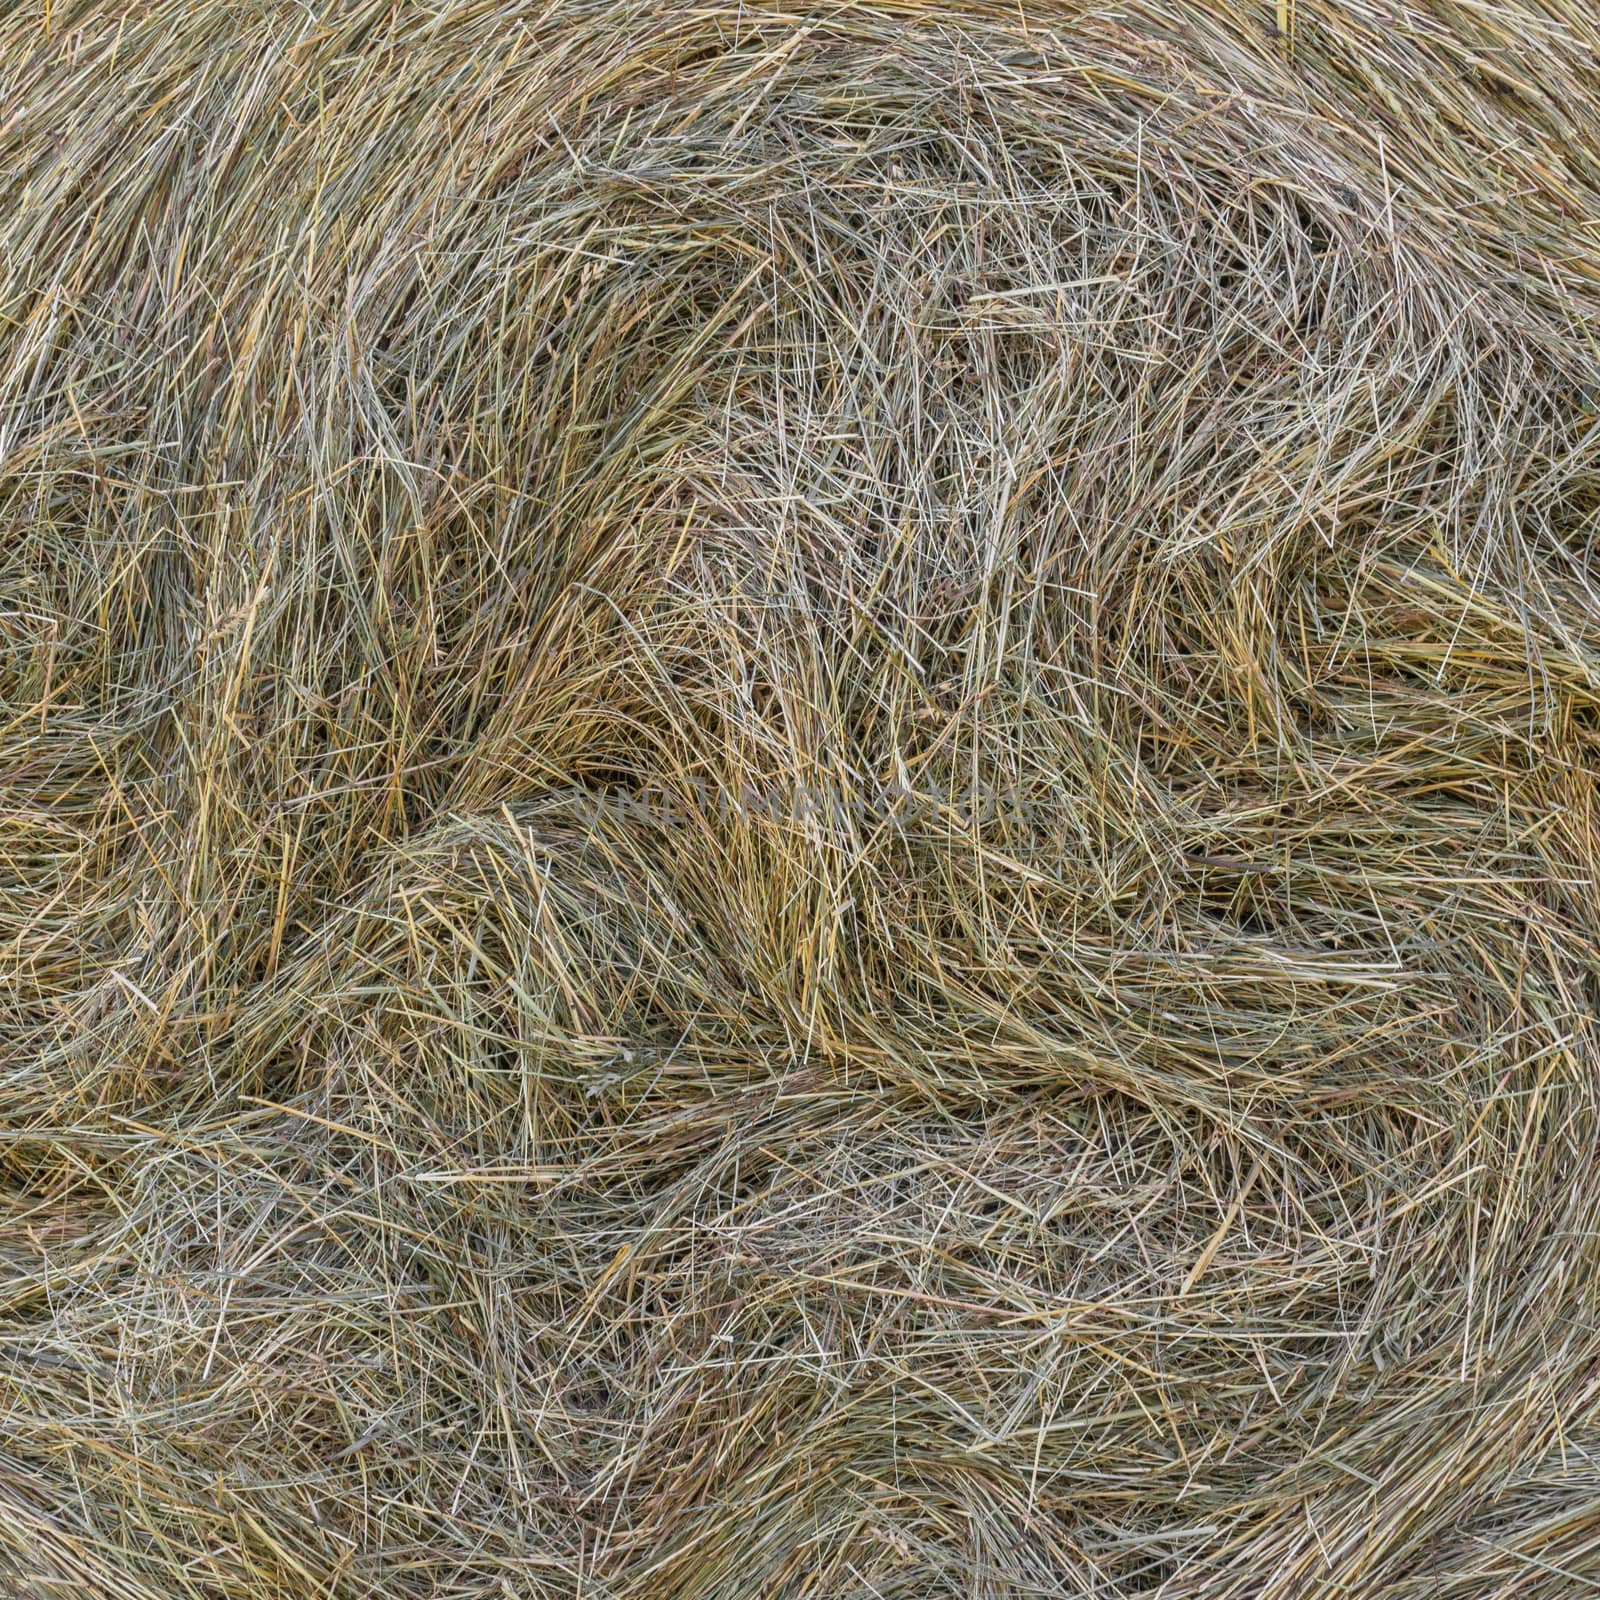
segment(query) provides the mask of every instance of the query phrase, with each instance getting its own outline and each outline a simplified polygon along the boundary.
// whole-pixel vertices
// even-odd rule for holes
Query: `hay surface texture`
[[[1600,1587],[1600,557],[1600,30],[1581,0],[1184,6],[384,3],[55,0],[0,20],[0,1594],[32,1600],[1021,1600],[1567,1600]]]

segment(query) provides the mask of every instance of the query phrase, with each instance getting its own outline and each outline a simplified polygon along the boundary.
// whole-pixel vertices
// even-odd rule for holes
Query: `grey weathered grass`
[[[769,1596],[1561,1597],[1600,1588],[1600,893],[1600,415],[1600,26],[1580,0],[1191,6],[267,3],[65,0],[8,10],[0,35],[0,1592],[27,1596],[702,1599]]]

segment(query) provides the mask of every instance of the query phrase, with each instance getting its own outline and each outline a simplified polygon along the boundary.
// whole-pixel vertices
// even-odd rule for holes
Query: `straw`
[[[0,19],[0,1594],[38,1600],[1022,1600],[1567,1600],[1600,1588],[1600,351],[1600,19],[1579,0],[1064,5],[580,0],[52,0]]]

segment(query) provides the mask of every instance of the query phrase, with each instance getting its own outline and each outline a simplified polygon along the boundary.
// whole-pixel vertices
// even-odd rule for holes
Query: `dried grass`
[[[63,0],[7,8],[0,39],[0,1583],[6,1597],[717,1600],[1039,1596],[1565,1600],[1600,1588],[1600,416],[1600,24],[1588,0],[994,5]]]

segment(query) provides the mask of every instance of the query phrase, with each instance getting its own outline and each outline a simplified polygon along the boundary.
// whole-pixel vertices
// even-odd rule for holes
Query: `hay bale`
[[[58,0],[0,22],[0,1589],[23,1597],[746,1600],[768,1596],[1557,1599],[1600,1587],[1600,1096],[1600,495],[1600,25],[1580,0],[1255,5],[454,3]]]

